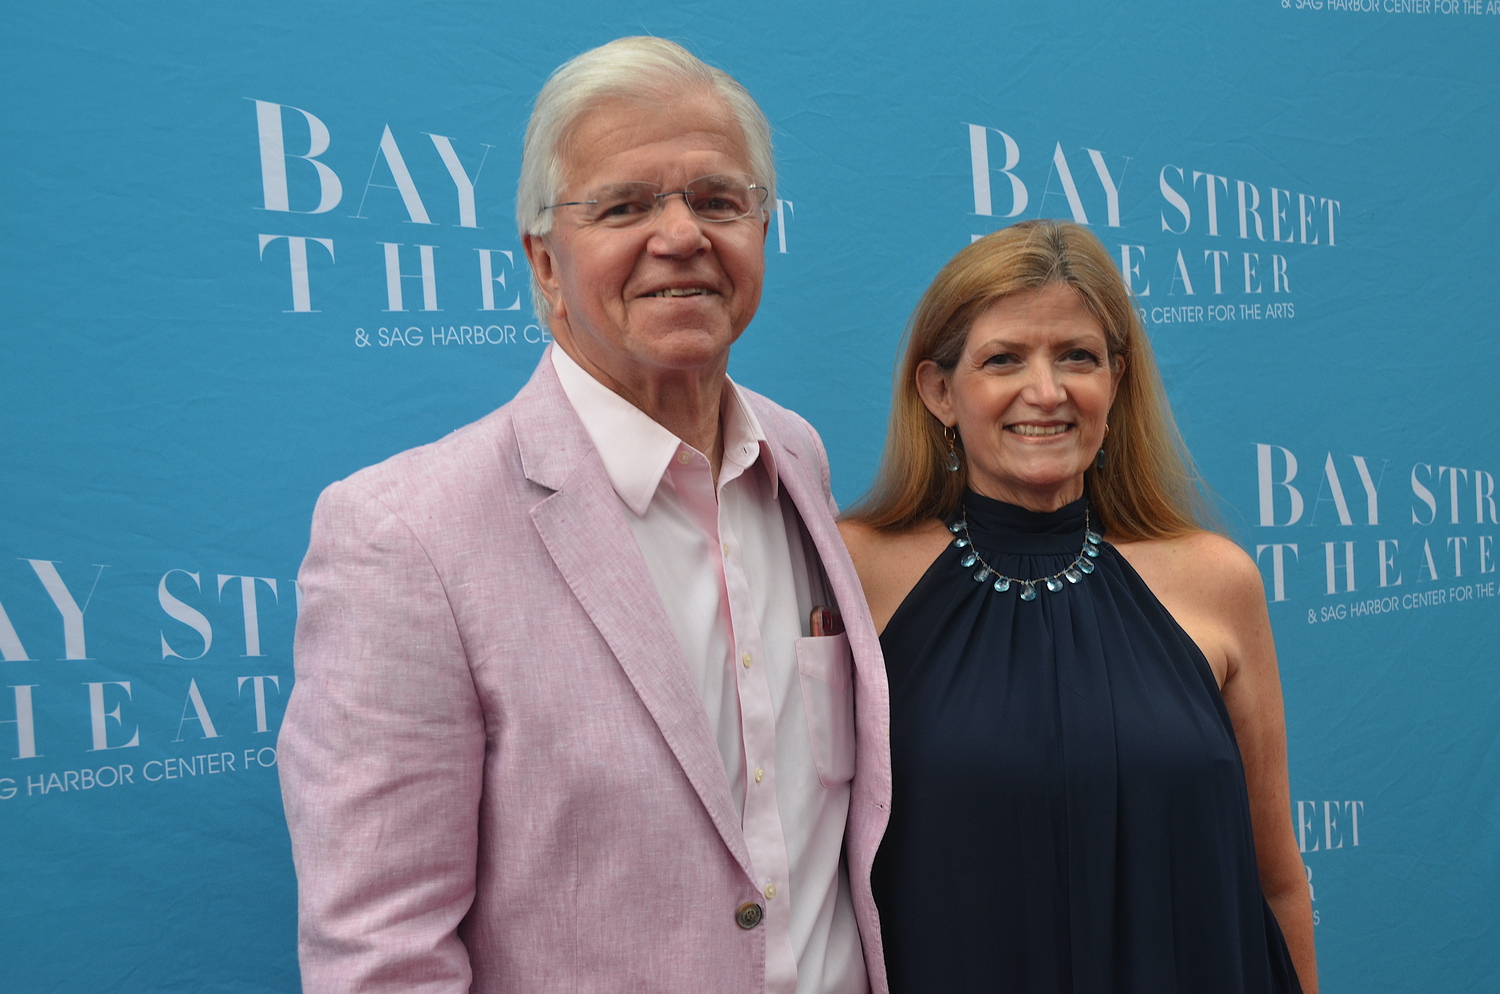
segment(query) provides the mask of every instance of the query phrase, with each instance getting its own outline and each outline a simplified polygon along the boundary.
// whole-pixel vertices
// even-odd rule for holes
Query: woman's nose
[[[1036,406],[1046,409],[1057,408],[1066,398],[1066,392],[1055,370],[1049,365],[1044,364],[1035,367],[1031,370],[1028,383],[1023,391],[1023,399]]]

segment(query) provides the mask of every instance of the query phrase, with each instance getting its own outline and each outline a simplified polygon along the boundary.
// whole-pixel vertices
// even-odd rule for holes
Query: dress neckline
[[[955,520],[967,519],[969,534],[980,549],[1028,554],[1077,553],[1086,527],[1102,535],[1102,525],[1090,511],[1087,494],[1055,511],[1039,512],[981,495],[966,489],[961,509]]]

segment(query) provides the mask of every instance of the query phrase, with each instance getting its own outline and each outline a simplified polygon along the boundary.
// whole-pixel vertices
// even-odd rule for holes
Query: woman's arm
[[[1275,650],[1259,569],[1237,545],[1219,535],[1203,532],[1175,539],[1131,543],[1117,547],[1205,654],[1220,683],[1244,764],[1261,887],[1284,935],[1305,994],[1316,994],[1317,982],[1311,906],[1305,871],[1293,830],[1288,779],[1284,709]]]
[[[1245,768],[1258,865],[1263,892],[1281,927],[1305,994],[1315,994],[1318,988],[1310,898],[1304,865],[1296,842],[1291,815],[1283,699],[1274,644],[1259,570],[1241,549],[1220,538],[1221,549],[1213,554],[1225,588],[1221,602],[1228,643],[1228,672],[1222,693],[1236,733]]]

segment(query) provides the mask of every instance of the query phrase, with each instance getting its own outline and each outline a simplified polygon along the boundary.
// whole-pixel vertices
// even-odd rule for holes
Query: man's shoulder
[[[522,453],[521,434],[529,430],[547,431],[549,426],[527,426],[556,400],[538,386],[535,376],[514,398],[488,414],[436,440],[396,453],[381,462],[362,468],[329,489],[352,489],[374,498],[398,513],[413,508],[428,508],[439,502],[461,500],[468,493],[504,497],[529,486]]]
[[[418,482],[439,480],[485,460],[492,460],[506,447],[514,448],[513,420],[507,404],[472,422],[454,430],[440,438],[396,453],[377,463],[361,468],[340,482],[376,493]]]

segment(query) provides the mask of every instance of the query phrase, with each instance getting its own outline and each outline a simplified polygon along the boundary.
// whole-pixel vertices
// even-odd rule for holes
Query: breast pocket
[[[853,707],[852,654],[846,633],[830,636],[797,638],[795,643],[805,715],[810,735],[812,749],[820,781],[825,788],[833,788],[852,779],[855,767],[855,736]]]

